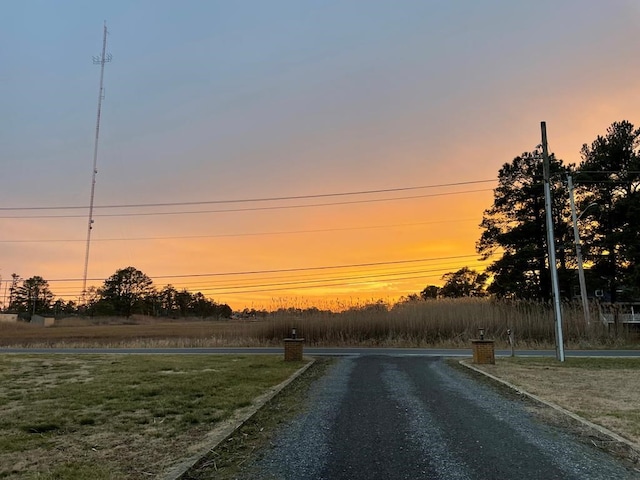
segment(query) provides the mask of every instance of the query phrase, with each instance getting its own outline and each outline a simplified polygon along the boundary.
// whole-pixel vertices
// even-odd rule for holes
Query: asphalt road
[[[175,354],[179,355],[188,354],[283,354],[283,347],[229,347],[207,348],[16,348],[0,347],[0,353],[29,354]],[[304,346],[304,354],[311,356],[365,356],[376,355],[409,356],[460,357],[472,357],[471,349],[404,348],[321,348]],[[640,357],[640,349],[636,350],[565,350],[565,357]],[[555,350],[516,350],[516,356],[555,356]],[[507,350],[496,350],[496,356],[508,356],[512,353]]]
[[[334,480],[415,479],[469,480],[474,479],[555,479],[572,480],[640,478],[638,472],[630,470],[608,455],[579,441],[568,433],[542,423],[529,411],[525,401],[501,395],[491,388],[446,364],[443,360],[431,357],[366,355],[342,358],[311,390],[305,412],[281,427],[272,446],[247,464],[244,479],[330,479]]]

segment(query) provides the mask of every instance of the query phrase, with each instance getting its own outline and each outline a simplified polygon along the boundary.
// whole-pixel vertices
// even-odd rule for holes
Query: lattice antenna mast
[[[93,218],[94,200],[96,180],[98,151],[99,138],[101,114],[102,101],[104,97],[104,89],[103,85],[105,64],[111,61],[112,55],[106,53],[106,47],[108,30],[105,21],[103,32],[103,42],[101,55],[93,57],[93,63],[100,66],[100,82],[97,109],[97,114],[93,158],[93,164],[89,211],[87,231],[87,235],[85,257],[82,292],[83,300],[86,298],[86,288],[88,269],[91,238],[92,227],[94,222]]]

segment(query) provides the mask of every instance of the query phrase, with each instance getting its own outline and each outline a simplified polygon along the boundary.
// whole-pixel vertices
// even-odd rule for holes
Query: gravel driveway
[[[311,390],[305,412],[282,427],[271,447],[247,466],[245,479],[347,479],[351,480],[394,479],[581,479],[635,479],[640,475],[606,454],[583,444],[567,433],[539,422],[527,409],[525,402],[504,396],[453,368],[439,358],[417,357],[363,356],[340,359]]]

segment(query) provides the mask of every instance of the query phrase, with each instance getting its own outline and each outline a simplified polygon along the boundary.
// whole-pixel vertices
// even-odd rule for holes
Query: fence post
[[[511,351],[511,357],[515,357],[515,343],[514,334],[512,329],[507,329],[508,339],[510,345]]]

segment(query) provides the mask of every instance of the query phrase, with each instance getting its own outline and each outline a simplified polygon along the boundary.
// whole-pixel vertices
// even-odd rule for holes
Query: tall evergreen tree
[[[501,297],[516,297],[530,299],[549,299],[551,295],[550,273],[547,262],[546,227],[542,154],[538,151],[524,153],[502,167],[498,175],[498,185],[494,191],[494,202],[491,208],[485,210],[481,224],[482,234],[475,247],[484,260],[497,254],[501,257],[494,261],[487,270],[494,278],[487,291]],[[559,268],[562,278],[566,278],[567,262],[566,247],[570,242],[570,226],[567,221],[567,194],[562,181],[570,169],[552,154],[550,158],[551,186],[553,202],[552,210]],[[565,295],[570,295],[569,287],[565,281],[562,286]]]
[[[10,285],[9,290],[8,309],[11,310],[14,303],[15,295],[19,286],[20,280],[21,282],[21,278],[17,273],[12,273],[11,277],[11,281]]]
[[[640,296],[640,128],[636,129],[629,121],[614,122],[608,129],[606,135],[597,137],[590,145],[585,144],[582,149],[582,161],[579,166],[576,182],[579,187],[580,206],[596,203],[599,207],[585,212],[586,221],[581,233],[585,247],[585,259],[593,264],[592,271],[607,280],[609,299],[614,302],[627,296]]]
[[[467,267],[463,267],[455,272],[451,272],[443,275],[442,279],[445,280],[445,284],[439,290],[439,294],[444,297],[452,298],[471,297],[480,297],[486,295],[485,285],[488,277],[486,273],[479,273]]]
[[[12,302],[9,309],[19,312],[24,312],[29,314],[38,313],[47,313],[50,309],[54,296],[50,289],[47,281],[40,276],[34,276],[23,281],[21,286],[17,287],[13,294]]]
[[[133,267],[128,267],[116,271],[112,276],[105,280],[104,284],[100,291],[101,298],[99,304],[105,303],[112,307],[114,314],[128,317],[135,313],[145,313],[146,301],[148,296],[154,292],[152,280],[147,275]]]

